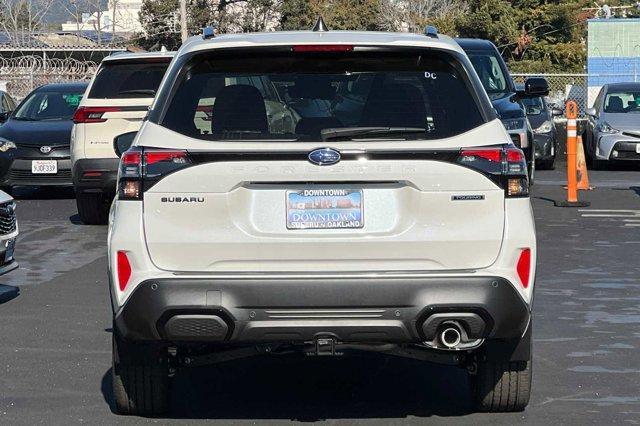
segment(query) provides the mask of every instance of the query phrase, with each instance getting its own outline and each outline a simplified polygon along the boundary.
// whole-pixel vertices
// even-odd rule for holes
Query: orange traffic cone
[[[593,188],[589,184],[584,147],[583,142],[581,136],[577,136],[577,182],[578,180],[577,188],[580,190],[592,190]]]

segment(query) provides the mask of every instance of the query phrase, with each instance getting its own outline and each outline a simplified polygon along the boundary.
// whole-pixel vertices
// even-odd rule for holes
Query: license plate
[[[57,160],[32,160],[32,174],[57,174]]]
[[[362,190],[342,189],[307,189],[298,191],[286,191],[287,204],[286,210],[287,229],[343,229],[362,228],[364,224],[363,203],[363,195]]]
[[[640,143],[638,145],[637,143],[635,147],[636,149],[636,153],[640,154]]]

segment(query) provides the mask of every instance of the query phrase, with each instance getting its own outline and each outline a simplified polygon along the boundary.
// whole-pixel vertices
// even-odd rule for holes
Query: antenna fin
[[[322,17],[323,16],[319,16],[312,30],[314,32],[325,32],[329,31],[329,30]]]

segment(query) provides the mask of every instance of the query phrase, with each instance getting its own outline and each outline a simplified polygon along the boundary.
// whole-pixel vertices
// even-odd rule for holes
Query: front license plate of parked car
[[[303,190],[286,192],[286,216],[288,229],[339,229],[360,228],[364,227],[363,196],[362,190],[346,189],[307,189]]]
[[[57,160],[32,160],[32,174],[57,174]]]
[[[640,143],[638,144],[636,144],[636,153],[640,154]]]

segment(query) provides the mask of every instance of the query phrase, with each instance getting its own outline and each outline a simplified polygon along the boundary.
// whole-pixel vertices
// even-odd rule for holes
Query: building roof
[[[461,48],[450,37],[443,35],[432,37],[420,34],[383,32],[363,31],[275,31],[277,32],[254,33],[224,34],[205,39],[201,36],[192,37],[185,42],[177,53],[184,53],[215,48],[238,47],[251,47],[306,44],[344,44],[390,46],[425,47],[437,48],[455,51],[462,53]]]

